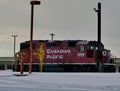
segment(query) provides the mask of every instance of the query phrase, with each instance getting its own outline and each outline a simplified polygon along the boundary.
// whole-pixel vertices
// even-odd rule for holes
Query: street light
[[[10,36],[14,38],[14,56],[15,58],[15,53],[16,41],[16,37],[18,37],[18,35],[12,35]]]
[[[31,7],[31,21],[30,34],[30,60],[29,64],[30,62],[29,67],[29,72],[31,75],[32,70],[32,66],[33,54],[32,44],[33,36],[33,24],[34,10],[34,5],[40,5],[40,1],[32,0],[34,1],[30,1]]]
[[[51,36],[51,42],[53,42],[53,37],[56,35],[52,33],[50,34]]]
[[[16,37],[18,37],[18,35],[12,35],[10,36],[14,38],[14,57],[15,63],[14,67],[15,65],[14,69],[16,70],[17,69],[16,64],[17,64],[15,58],[15,54],[16,50],[15,52],[16,46]]]

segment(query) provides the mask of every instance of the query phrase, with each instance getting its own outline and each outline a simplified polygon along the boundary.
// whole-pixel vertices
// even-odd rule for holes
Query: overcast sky
[[[105,48],[110,49],[113,55],[119,57],[120,57],[120,44],[119,40],[120,30],[120,0],[41,0],[41,5],[39,5],[35,6],[34,11],[34,39],[39,40],[50,40],[50,33],[54,33],[55,35],[55,40],[97,40],[97,13],[95,13],[93,9],[98,7],[97,6],[97,2],[101,2],[102,6],[102,41],[104,44]],[[10,36],[13,34],[17,34],[18,36],[16,39],[17,44],[16,45],[16,51],[18,51],[20,42],[22,42],[26,41],[30,39],[30,15],[31,11],[30,0],[0,0],[0,56],[13,56],[13,37]]]

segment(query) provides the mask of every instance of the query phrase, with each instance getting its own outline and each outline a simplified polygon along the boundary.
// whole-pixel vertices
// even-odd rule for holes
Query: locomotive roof
[[[69,42],[67,43],[72,42],[74,42],[76,44],[86,44],[84,45],[90,44],[98,46],[98,45],[101,46],[105,46],[101,43],[96,42],[98,41],[92,40],[94,41],[82,40],[56,40],[52,41],[46,40],[33,40],[33,43],[44,42],[48,43],[51,42]],[[22,44],[29,44],[31,42],[29,41],[25,41],[25,42],[20,43]]]
[[[55,46],[64,45],[68,45],[70,47],[75,47],[77,45],[89,45],[98,47],[98,46],[102,48],[104,48],[104,45],[101,43],[96,42],[98,41],[94,41],[80,40],[56,40],[52,41],[46,40],[33,40],[33,44],[39,43],[42,42],[46,43],[47,47],[48,45],[49,47],[54,45]],[[30,41],[26,41],[21,43],[20,44],[20,49],[23,49],[31,47],[30,46]]]
[[[97,41],[92,40],[94,41],[82,40],[55,40],[51,42],[75,42],[79,44],[84,44],[93,43],[97,43]],[[52,41],[46,40],[33,40],[33,43],[40,42],[50,42]],[[20,44],[24,43],[29,44],[30,42],[31,41],[26,41],[24,42],[23,42]]]

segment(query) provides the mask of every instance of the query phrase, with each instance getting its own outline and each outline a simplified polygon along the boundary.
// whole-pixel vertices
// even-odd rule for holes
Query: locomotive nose
[[[110,56],[110,51],[108,50],[104,50],[103,52],[102,50],[102,55],[105,56]]]

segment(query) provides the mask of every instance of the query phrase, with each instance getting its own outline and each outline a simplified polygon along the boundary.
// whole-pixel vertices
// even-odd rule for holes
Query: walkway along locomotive
[[[102,71],[107,72],[115,72],[116,68],[116,66],[113,61],[110,60],[110,50],[104,49],[104,45],[102,43],[98,43],[97,41],[76,40],[71,40],[55,41],[49,42],[51,41],[43,40],[34,40],[33,43],[33,56],[32,71],[37,71],[37,72],[41,71],[48,72],[97,72],[98,70],[97,64],[97,60],[101,60],[101,65]],[[17,66],[17,71],[20,71],[20,66],[22,60],[23,63],[23,69],[24,71],[28,71],[29,69],[29,50],[30,44],[29,46],[29,41],[27,41],[20,44],[20,58],[18,58],[16,66]],[[99,51],[98,49],[99,46]],[[14,69],[15,71],[15,68]]]

